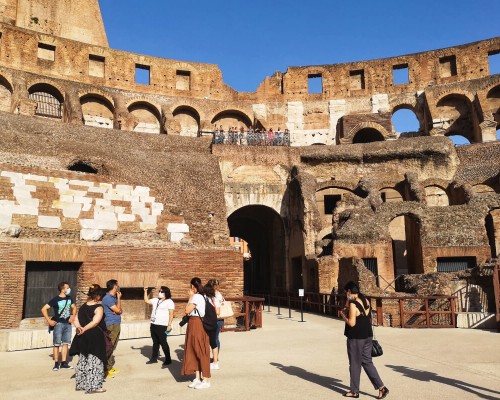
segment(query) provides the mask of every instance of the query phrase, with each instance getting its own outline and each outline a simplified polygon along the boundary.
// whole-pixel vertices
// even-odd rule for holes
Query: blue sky
[[[219,64],[225,83],[237,90],[254,92],[264,79],[277,71],[285,72],[288,66],[331,64],[401,55],[459,45],[500,35],[500,0],[427,0],[411,1],[405,0],[359,1],[315,0],[188,0],[182,1],[160,0],[99,0],[110,47],[122,50],[171,59]]]

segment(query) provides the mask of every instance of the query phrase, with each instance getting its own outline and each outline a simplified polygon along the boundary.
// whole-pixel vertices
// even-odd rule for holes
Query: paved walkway
[[[95,395],[103,399],[149,399],[154,398],[187,399],[285,399],[340,399],[348,387],[349,381],[343,322],[306,313],[304,323],[298,323],[298,313],[292,313],[292,320],[276,317],[274,308],[264,315],[264,328],[245,333],[229,332],[222,334],[221,370],[213,372],[211,388],[204,391],[187,389],[187,378],[180,376],[183,336],[168,337],[174,362],[169,369],[161,370],[161,364],[145,365],[151,349],[151,339],[142,339],[121,341],[116,352],[117,366],[121,372],[104,384],[108,393]],[[386,353],[375,361],[381,377],[390,389],[389,399],[500,399],[500,332],[453,329],[413,330],[377,328],[376,333]],[[52,399],[85,398],[85,394],[74,391],[73,371],[52,371],[51,349],[43,349],[0,354],[0,397],[6,399]],[[360,398],[374,399],[377,394],[363,372]]]

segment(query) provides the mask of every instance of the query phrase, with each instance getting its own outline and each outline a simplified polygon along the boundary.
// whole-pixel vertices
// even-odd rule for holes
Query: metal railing
[[[290,133],[278,132],[271,134],[267,132],[254,132],[250,131],[246,132],[227,132],[217,131],[212,133],[213,139],[213,144],[247,145],[250,146],[290,146]]]
[[[456,296],[366,296],[372,307],[372,322],[378,326],[398,326],[404,328],[456,328]],[[295,292],[271,293],[258,294],[264,298],[269,312],[271,305],[278,308],[278,316],[283,310],[291,319],[291,312],[302,307],[304,311],[340,318],[339,312],[348,304],[345,294],[304,293],[302,300]]]

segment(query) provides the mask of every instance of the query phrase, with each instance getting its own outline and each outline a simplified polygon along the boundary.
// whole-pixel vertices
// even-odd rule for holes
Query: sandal
[[[380,389],[379,390],[379,397],[378,395],[377,399],[384,399],[389,393],[389,389],[384,386]]]
[[[348,392],[343,395],[344,397],[353,398],[359,398],[359,393],[355,393],[350,391]]]

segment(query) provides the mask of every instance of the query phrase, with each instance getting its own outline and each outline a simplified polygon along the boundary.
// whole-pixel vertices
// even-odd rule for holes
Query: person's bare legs
[[[59,361],[59,352],[60,348],[58,346],[54,346],[53,349],[53,358],[55,363],[58,363]]]
[[[63,344],[62,346],[61,357],[61,363],[65,363],[67,360],[68,350],[68,346],[67,344]]]

